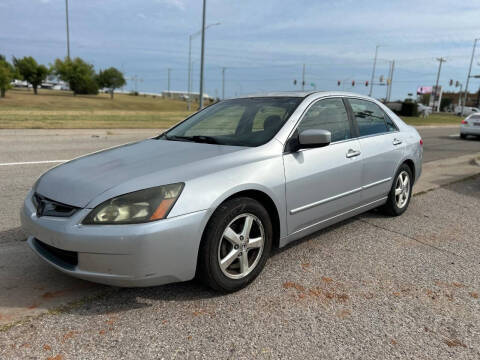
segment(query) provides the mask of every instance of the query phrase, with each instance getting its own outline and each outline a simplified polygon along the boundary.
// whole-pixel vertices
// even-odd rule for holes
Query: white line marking
[[[458,132],[457,134],[453,134],[449,135],[449,137],[454,138],[461,136],[460,135]]]
[[[25,165],[41,164],[54,163],[61,163],[69,161],[70,160],[46,160],[44,161],[40,161],[22,162],[4,163],[0,163],[0,166],[6,166]]]

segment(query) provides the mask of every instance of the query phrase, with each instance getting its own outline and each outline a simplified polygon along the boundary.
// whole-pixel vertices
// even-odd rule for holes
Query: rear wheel
[[[394,216],[398,216],[404,213],[408,207],[411,198],[413,181],[412,178],[412,173],[410,168],[407,164],[402,164],[398,170],[394,178],[387,202],[382,208],[383,211],[388,214]]]
[[[269,256],[272,243],[272,223],[266,210],[260,203],[250,198],[243,197],[230,200],[224,203],[215,211],[206,228],[199,255],[199,277],[205,284],[218,291],[231,292],[241,289],[255,279],[262,270]]]
[[[462,133],[460,133],[460,138],[462,139],[466,139],[467,137],[467,135]]]

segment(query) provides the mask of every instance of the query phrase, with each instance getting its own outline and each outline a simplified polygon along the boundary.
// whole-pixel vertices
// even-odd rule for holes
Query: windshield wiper
[[[209,136],[198,135],[192,136],[178,136],[174,135],[170,136],[164,134],[165,139],[169,140],[180,141],[186,141],[202,143],[217,144],[219,144],[218,140],[213,137]]]

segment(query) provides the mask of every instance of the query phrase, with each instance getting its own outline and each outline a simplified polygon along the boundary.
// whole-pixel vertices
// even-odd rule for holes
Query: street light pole
[[[480,38],[475,38],[474,41],[469,69],[469,70],[466,82],[465,89],[464,100],[461,109],[461,116],[463,116],[464,108],[464,107],[466,104],[467,99],[468,95],[468,90],[469,80],[471,76],[471,72],[474,56],[475,52],[476,44],[479,39]]]
[[[200,111],[203,107],[203,102],[204,80],[204,61],[205,39],[205,31],[206,9],[206,0],[203,0],[203,4],[202,25],[201,46],[201,56],[200,77],[200,81],[199,102],[199,109]]]
[[[191,58],[192,56],[192,41],[194,37],[200,34],[201,34],[202,30],[199,31],[193,34],[189,35],[189,50],[188,71],[188,85],[187,83],[188,90],[188,94],[187,107],[190,112],[191,109],[191,100],[192,78],[192,69],[193,67]],[[210,24],[205,27],[205,30],[213,26],[216,26],[222,24],[219,22],[211,24]]]
[[[68,4],[68,0],[65,0],[66,8],[66,26],[67,44],[67,58],[70,59],[70,48],[69,31],[69,17]]]
[[[375,55],[374,60],[372,72],[370,86],[370,88],[368,96],[372,96],[373,87],[373,83],[375,74],[376,64],[378,52],[378,47],[379,49],[380,45],[376,45],[375,51]]]
[[[188,69],[188,89],[187,108],[189,112],[191,109],[191,76],[192,70],[191,57],[192,39],[193,35],[189,35],[189,50]]]

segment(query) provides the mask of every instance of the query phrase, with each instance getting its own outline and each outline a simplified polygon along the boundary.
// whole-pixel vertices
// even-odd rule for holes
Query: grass
[[[148,96],[134,96],[123,94],[116,94],[112,101],[107,94],[74,96],[69,92],[46,90],[39,90],[39,95],[34,95],[31,90],[23,89],[15,89],[7,92],[6,98],[0,99],[0,128],[135,128],[166,128],[182,120],[190,114],[184,101]],[[192,103],[192,108],[197,107]]]
[[[187,109],[186,102],[182,101],[149,96],[134,96],[123,94],[116,94],[114,100],[110,99],[108,94],[74,96],[69,92],[39,89],[39,95],[34,95],[32,90],[22,89],[13,89],[7,92],[6,97],[0,100],[0,128],[11,128],[15,129],[26,128],[116,128],[167,128],[187,117],[191,113]],[[459,125],[460,118],[452,114],[440,113],[431,115],[425,118],[419,117],[402,117],[408,124],[416,126],[423,125]],[[197,108],[194,103],[192,109]]]
[[[428,125],[459,125],[462,118],[453,114],[449,113],[435,113],[424,118],[422,117],[407,117],[403,116],[401,117],[407,124],[415,126]]]

